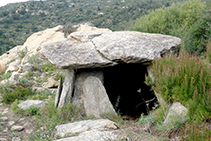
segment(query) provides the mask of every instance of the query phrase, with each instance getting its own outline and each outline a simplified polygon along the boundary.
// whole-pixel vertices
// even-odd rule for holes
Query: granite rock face
[[[92,33],[86,32],[80,32],[80,38],[75,37],[69,38],[69,39],[47,44],[42,44],[39,53],[46,57],[52,64],[54,64],[60,68],[66,68],[70,67],[77,68],[90,68],[114,66],[120,63],[146,63],[160,57],[161,55],[174,48],[181,44],[181,39],[176,37],[158,34],[140,33],[142,32],[129,31],[107,32],[92,35],[86,35],[93,33],[90,31]],[[77,35],[77,32],[74,32],[74,35]]]

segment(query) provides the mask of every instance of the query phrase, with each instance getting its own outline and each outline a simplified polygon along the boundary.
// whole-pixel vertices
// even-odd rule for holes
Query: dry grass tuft
[[[0,75],[4,74],[5,72],[5,63],[4,65],[1,61],[0,64]]]

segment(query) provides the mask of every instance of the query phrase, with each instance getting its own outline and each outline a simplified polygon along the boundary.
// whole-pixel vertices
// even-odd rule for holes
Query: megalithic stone
[[[62,107],[71,102],[72,95],[74,86],[75,76],[75,70],[71,68],[70,69],[66,69],[66,73],[64,82],[63,87],[60,98],[58,106],[59,107],[57,108]]]

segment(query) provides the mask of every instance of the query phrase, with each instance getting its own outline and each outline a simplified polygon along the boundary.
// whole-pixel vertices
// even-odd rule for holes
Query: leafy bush
[[[210,39],[211,42],[211,13],[210,13],[196,21],[187,31],[185,39],[185,48],[188,52],[193,54],[194,53],[199,54],[206,51],[206,45]]]
[[[211,22],[210,17],[211,19],[211,15],[208,10],[210,8],[205,4],[207,3],[200,1],[202,0],[191,0],[181,3],[175,3],[171,5],[172,6],[166,8],[164,7],[155,10],[149,11],[148,15],[143,16],[137,20],[131,30],[137,30],[135,31],[154,33],[159,33],[176,36],[181,38],[185,38],[185,47],[188,52],[193,54],[195,53],[200,54],[205,51],[206,47],[207,39],[210,38],[208,35],[210,36],[211,28],[210,29]]]
[[[8,71],[7,73],[3,75],[2,80],[9,79],[11,77],[12,73],[13,72]]]
[[[179,101],[183,104],[188,107],[189,111],[189,115],[192,120],[197,119],[195,120],[201,121],[211,116],[211,82],[210,84],[211,76],[211,68],[202,60],[196,56],[191,56],[185,51],[181,51],[178,57],[172,54],[163,58],[154,61],[154,63],[152,67],[152,71],[155,78],[154,82],[148,78],[146,80],[146,84],[155,86],[157,90],[162,96],[167,103],[171,103],[174,101]]]
[[[3,97],[3,102],[7,104],[9,104],[13,102],[17,99],[22,100],[24,100],[28,97],[26,96],[33,95],[36,93],[36,90],[34,90],[31,88],[24,88],[20,86],[17,86],[14,90],[8,93],[4,93],[2,97]]]

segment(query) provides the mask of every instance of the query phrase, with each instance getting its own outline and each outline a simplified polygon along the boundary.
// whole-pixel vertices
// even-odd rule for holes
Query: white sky
[[[0,0],[0,7],[2,6],[6,6],[4,5],[11,3],[23,2],[30,1],[28,0]]]

